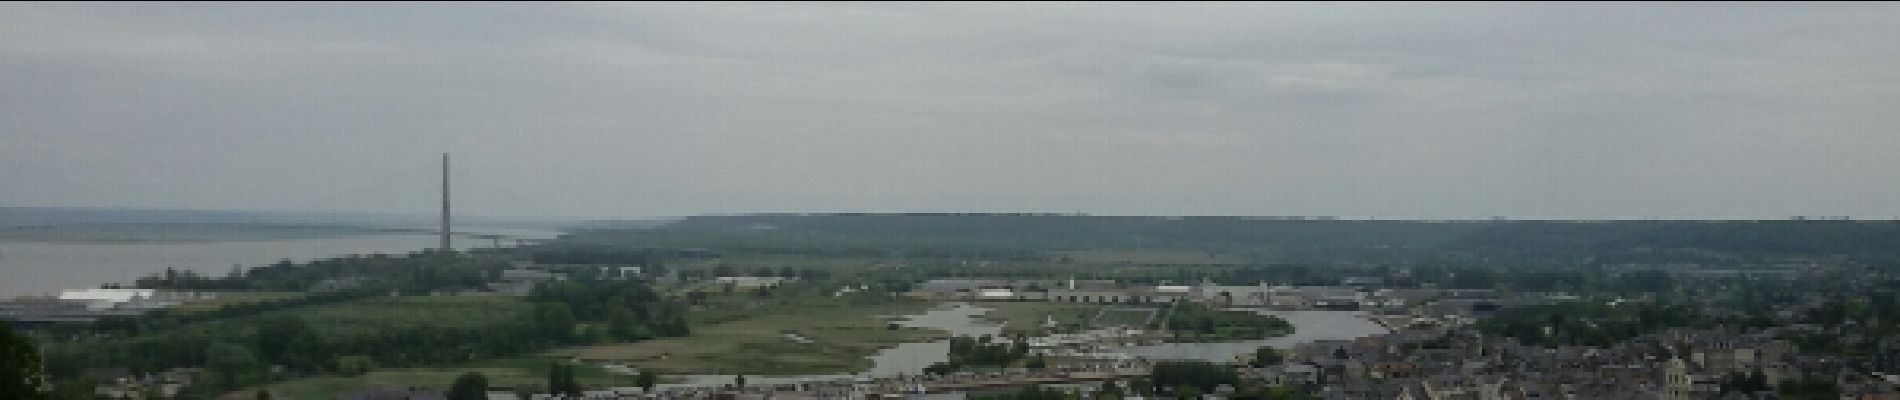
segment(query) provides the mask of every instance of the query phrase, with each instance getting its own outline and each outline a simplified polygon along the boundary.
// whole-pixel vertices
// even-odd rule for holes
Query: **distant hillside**
[[[669,228],[687,231],[754,231],[766,229],[788,232],[926,239],[959,244],[1015,246],[1032,248],[1167,247],[1196,248],[1230,246],[1312,247],[1435,246],[1482,227],[1483,223],[1461,222],[1432,223],[1387,221],[1294,220],[1229,217],[1128,217],[996,214],[855,214],[851,215],[774,215],[689,217]]]
[[[1565,222],[1516,222],[1495,224],[1462,237],[1460,244],[1476,247],[1504,248],[1550,252],[1590,252],[1687,249],[1741,254],[1824,255],[1841,255],[1900,254],[1900,222],[1888,221],[1624,221],[1589,223]]]

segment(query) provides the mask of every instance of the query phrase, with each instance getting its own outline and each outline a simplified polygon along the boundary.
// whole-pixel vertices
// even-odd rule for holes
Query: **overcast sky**
[[[428,212],[435,207],[438,154],[454,153],[458,212],[494,216],[616,217],[758,212],[1081,212],[1097,214],[1228,215],[1671,217],[1900,216],[1900,6],[1779,4],[747,4],[666,4],[0,5],[0,205],[330,211]]]

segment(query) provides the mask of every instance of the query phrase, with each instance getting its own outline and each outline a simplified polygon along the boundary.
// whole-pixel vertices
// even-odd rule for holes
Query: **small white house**
[[[982,289],[978,291],[976,298],[980,300],[1003,300],[1014,299],[1016,294],[1012,289],[1004,288],[992,288],[988,289]]]

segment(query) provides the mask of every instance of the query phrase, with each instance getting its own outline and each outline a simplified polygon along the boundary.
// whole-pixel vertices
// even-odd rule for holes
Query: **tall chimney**
[[[450,252],[453,250],[451,246],[450,187],[449,154],[444,152],[442,159],[442,201],[440,235],[441,250],[445,252]]]

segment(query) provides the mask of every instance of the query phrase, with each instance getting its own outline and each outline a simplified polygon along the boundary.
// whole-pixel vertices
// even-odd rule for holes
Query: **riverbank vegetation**
[[[194,322],[161,328],[146,328],[133,333],[98,333],[64,338],[47,344],[47,370],[58,376],[77,376],[86,368],[121,367],[136,373],[149,373],[182,366],[205,366],[207,372],[191,390],[203,396],[257,383],[313,374],[359,374],[376,367],[408,367],[460,362],[521,353],[558,342],[538,335],[537,327],[531,324],[533,306],[519,299],[503,296],[468,295],[375,297],[344,303],[265,312],[255,315]]]
[[[1260,314],[1249,311],[1213,309],[1205,305],[1189,302],[1177,303],[1164,322],[1166,327],[1180,341],[1222,341],[1263,339],[1291,334],[1294,329],[1291,324],[1276,316]]]

